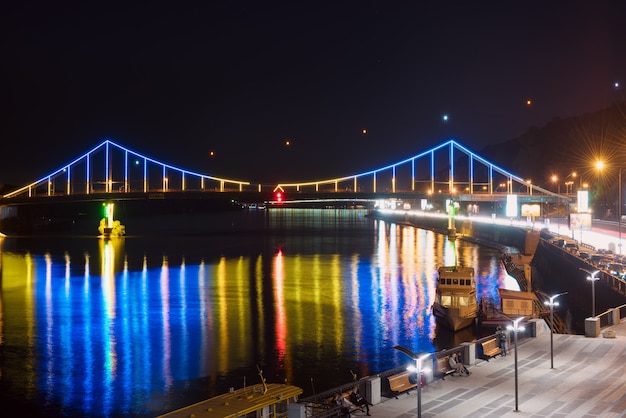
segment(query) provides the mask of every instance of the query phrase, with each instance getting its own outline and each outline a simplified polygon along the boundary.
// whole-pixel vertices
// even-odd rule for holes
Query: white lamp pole
[[[553,309],[554,307],[559,305],[559,303],[554,301],[557,297],[562,295],[567,294],[567,292],[563,292],[553,296],[549,297],[549,301],[545,301],[544,303],[550,307],[550,320],[551,324],[550,341],[551,365],[551,369],[553,369],[553,334],[554,326],[553,313]]]
[[[422,367],[422,362],[431,354],[425,354],[421,356],[417,355],[407,348],[402,346],[397,345],[393,348],[402,352],[416,361],[415,367],[409,367],[408,370],[411,371],[415,371],[417,374],[417,417],[421,418],[421,385],[422,381],[421,376],[423,370]]]
[[[595,282],[599,280],[599,279],[600,278],[595,275],[601,272],[597,270],[593,272],[582,268],[579,269],[583,271],[584,271],[590,275],[586,279],[591,282],[592,286],[592,317],[595,317]]]
[[[520,321],[524,319],[524,316],[513,320],[513,325],[506,328],[514,332],[514,350],[515,358],[514,356],[515,372],[515,412],[519,412],[518,405],[518,355],[517,351],[518,333],[520,331],[524,331],[525,329],[524,327],[519,325]]]
[[[622,245],[621,238],[621,225],[622,203],[622,169],[621,166],[619,170],[618,181],[618,207],[617,211],[618,221],[618,247],[619,255],[621,255],[621,249]]]

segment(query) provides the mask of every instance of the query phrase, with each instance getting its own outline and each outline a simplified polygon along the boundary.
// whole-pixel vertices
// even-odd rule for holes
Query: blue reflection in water
[[[184,256],[172,263],[167,255],[156,263],[137,251],[125,250],[125,240],[99,241],[98,249],[84,255],[14,254],[3,251],[3,345],[22,345],[26,353],[31,345],[36,353],[33,359],[21,359],[20,373],[11,370],[19,360],[2,358],[5,383],[22,388],[29,379],[35,380],[35,392],[18,393],[24,398],[45,401],[45,412],[74,416],[155,415],[225,391],[231,386],[255,383],[257,364],[263,369],[268,381],[287,381],[305,388],[305,395],[350,381],[350,370],[362,377],[406,364],[407,358],[392,347],[400,344],[418,352],[435,352],[436,325],[430,310],[435,294],[435,271],[452,257],[461,264],[477,268],[478,296],[497,300],[497,288],[504,285],[506,274],[499,264],[497,252],[466,243],[451,244],[446,237],[427,231],[359,219],[371,233],[349,237],[321,235],[269,237],[256,247],[256,254],[187,261]],[[207,240],[203,243],[210,249],[220,245]],[[28,343],[20,343],[26,332]],[[28,304],[10,303],[21,299]]]

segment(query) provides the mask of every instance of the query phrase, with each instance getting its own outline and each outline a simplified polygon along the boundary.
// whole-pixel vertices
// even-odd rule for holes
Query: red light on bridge
[[[283,196],[282,192],[276,192],[275,195],[275,200],[278,202],[282,202],[283,200]]]

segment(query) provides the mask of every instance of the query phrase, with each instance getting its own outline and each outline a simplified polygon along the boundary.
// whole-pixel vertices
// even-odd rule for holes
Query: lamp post
[[[592,317],[595,317],[595,282],[599,280],[599,277],[596,277],[596,274],[601,272],[597,270],[593,272],[586,269],[580,268],[580,270],[584,271],[590,275],[586,279],[591,282],[592,286]]]
[[[622,197],[622,169],[620,166],[618,177],[618,207],[617,211],[618,221],[618,245],[619,255],[621,255],[621,249],[622,245],[621,238],[621,231]]]
[[[559,306],[558,302],[555,302],[555,299],[559,296],[566,294],[567,294],[567,292],[563,292],[553,296],[549,297],[549,301],[545,301],[544,303],[550,307],[550,320],[551,324],[550,341],[551,365],[551,369],[553,369],[553,332],[554,328],[553,311],[554,306]]]
[[[524,327],[519,325],[520,321],[524,319],[524,316],[513,320],[513,326],[508,326],[507,329],[514,332],[514,353],[515,375],[515,412],[519,412],[518,405],[518,355],[517,351],[518,333],[520,331],[524,331]]]
[[[399,350],[414,360],[415,360],[415,368],[411,367],[407,369],[410,371],[415,371],[417,374],[417,417],[421,418],[421,382],[422,384],[421,375],[423,370],[422,367],[422,361],[426,359],[430,354],[425,354],[421,356],[417,355],[407,348],[402,346],[397,345],[392,348]]]
[[[556,206],[557,212],[557,234],[560,234],[560,182],[557,176],[552,174],[551,181],[557,184],[557,208]]]

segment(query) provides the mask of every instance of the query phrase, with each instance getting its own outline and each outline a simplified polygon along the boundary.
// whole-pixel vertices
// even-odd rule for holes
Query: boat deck
[[[249,413],[259,410],[264,407],[284,402],[293,402],[295,398],[303,392],[302,388],[290,385],[272,383],[274,384],[266,384],[267,389],[266,391],[263,384],[259,384],[236,390],[196,403],[160,416],[164,418],[205,417],[224,417],[222,418],[246,416]]]

